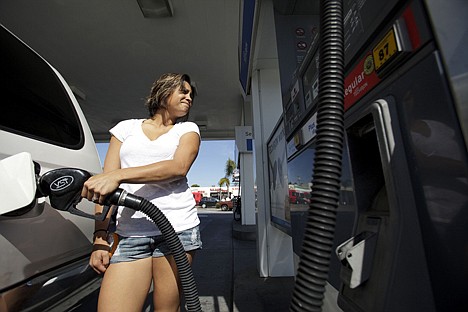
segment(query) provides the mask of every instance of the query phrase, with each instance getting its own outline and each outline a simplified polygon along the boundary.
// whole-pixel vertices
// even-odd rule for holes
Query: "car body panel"
[[[41,198],[34,203],[13,213],[0,216],[0,282],[0,307],[6,311],[32,309],[32,305],[36,306],[53,305],[59,298],[43,290],[67,280],[61,287],[64,293],[70,293],[81,285],[88,283],[98,276],[88,266],[88,258],[92,248],[92,235],[94,227],[94,221],[51,208],[48,198]],[[76,144],[59,144],[35,136],[34,128],[41,124],[37,112],[21,111],[21,117],[32,121],[31,133],[11,130],[7,120],[0,123],[0,159],[23,152],[28,152],[41,168],[40,175],[52,169],[70,167],[83,169],[95,174],[102,171],[101,165],[93,137],[83,113],[70,88],[58,71],[20,40],[0,25],[0,38],[2,42],[0,49],[2,72],[2,82],[10,85],[19,84],[18,90],[40,93],[39,102],[36,109],[47,114],[59,114],[66,108],[72,112],[74,131],[79,134]],[[20,101],[14,104],[15,97],[6,95],[0,100],[3,107],[7,107],[9,115],[24,104]],[[94,211],[94,204],[84,199],[77,208],[87,211]],[[48,117],[43,126],[51,133],[60,130],[54,125],[50,125],[50,120],[56,117]],[[40,89],[41,80],[54,83],[45,90]],[[18,73],[11,71],[16,61],[22,67]],[[33,96],[28,95],[29,107],[34,107]],[[64,137],[68,134],[58,133],[56,137]],[[65,273],[63,267],[74,268]],[[48,95],[55,98],[48,101]]]

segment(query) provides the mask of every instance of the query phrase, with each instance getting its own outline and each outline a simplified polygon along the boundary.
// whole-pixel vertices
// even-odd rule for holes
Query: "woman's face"
[[[192,100],[191,96],[192,92],[192,89],[189,83],[185,82],[182,88],[176,88],[168,99],[167,102],[167,110],[172,117],[179,118],[184,116],[188,114],[190,109],[192,105]]]

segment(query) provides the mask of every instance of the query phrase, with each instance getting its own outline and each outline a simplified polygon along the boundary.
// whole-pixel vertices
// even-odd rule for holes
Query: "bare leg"
[[[180,311],[180,304],[182,293],[180,286],[180,282],[175,261],[172,256],[165,256],[167,257],[153,258],[153,276],[154,290],[153,299],[155,312],[176,312]],[[191,264],[195,251],[186,253],[190,264]]]
[[[111,264],[107,269],[104,275],[99,296],[98,307],[98,312],[112,311],[137,312],[141,312],[143,306],[151,285],[152,273],[152,257],[134,261]]]

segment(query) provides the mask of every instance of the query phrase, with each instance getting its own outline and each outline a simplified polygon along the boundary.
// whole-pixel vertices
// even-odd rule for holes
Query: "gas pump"
[[[313,114],[317,114],[317,135],[310,142],[301,142],[288,161],[288,167],[312,146],[314,150],[311,204],[306,218],[307,226],[301,239],[302,246],[291,311],[321,311],[326,286],[330,284],[337,289],[338,310],[349,311],[465,311],[468,307],[464,295],[468,290],[466,285],[468,256],[466,252],[468,229],[466,220],[468,203],[468,158],[464,131],[466,115],[461,99],[466,99],[467,58],[449,58],[463,50],[464,44],[457,40],[445,40],[439,28],[451,23],[436,18],[440,6],[431,1],[321,1],[319,88],[318,105],[310,104],[303,117],[285,115],[287,124],[292,124],[287,140],[296,141]],[[344,240],[336,241],[335,231],[339,231],[340,195],[344,189],[351,189],[355,206],[352,234]],[[339,187],[342,155],[351,169],[352,185]],[[450,2],[445,5],[452,11],[458,11],[457,20],[466,15],[466,4]],[[344,77],[338,75],[341,64],[339,59],[344,52]],[[297,69],[299,82],[307,69],[305,64]],[[332,262],[339,260],[339,272],[329,270]],[[341,116],[338,105],[341,99],[344,110]],[[466,37],[467,30],[465,22],[461,35]],[[311,49],[311,59],[316,60],[315,50]],[[346,24],[342,33],[339,26],[342,21]],[[318,149],[322,142],[326,146],[322,152]],[[339,46],[343,38],[345,46]]]

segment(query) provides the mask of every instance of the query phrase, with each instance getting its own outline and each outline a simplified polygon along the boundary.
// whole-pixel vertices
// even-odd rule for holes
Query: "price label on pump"
[[[396,55],[399,51],[397,43],[397,39],[393,27],[375,47],[372,52],[373,52],[374,65],[376,72],[385,64]]]
[[[374,67],[377,73],[383,73],[388,68],[390,68],[400,60],[411,51],[412,46],[410,40],[405,20],[402,18],[398,18],[395,22],[392,27],[383,37],[373,49],[372,54],[374,61]]]

